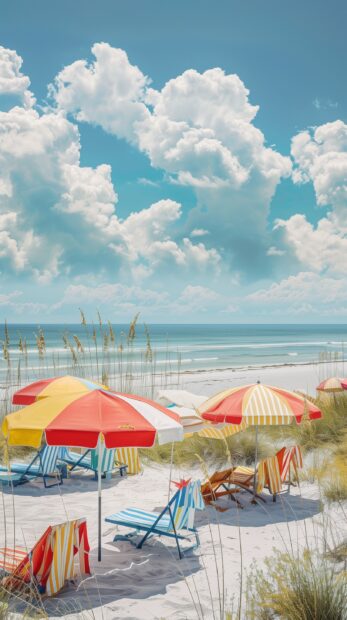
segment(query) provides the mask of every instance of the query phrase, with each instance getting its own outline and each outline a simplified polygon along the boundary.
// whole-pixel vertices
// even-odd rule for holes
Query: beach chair
[[[52,596],[61,590],[66,581],[75,580],[75,556],[78,555],[80,575],[90,575],[89,556],[89,546],[86,519],[83,518],[54,526],[49,526],[30,552],[23,548],[0,548],[0,569],[4,574],[2,585],[6,590],[13,591],[20,589],[25,589],[27,585],[34,586],[39,593]]]
[[[60,469],[57,462],[59,453],[59,447],[46,445],[36,454],[30,463],[12,463],[8,468],[4,466],[0,466],[0,482],[7,484],[12,483],[14,486],[28,482],[37,478],[42,477],[45,488],[47,488],[62,484],[62,477]],[[52,484],[48,484],[48,480],[53,478],[56,481]]]
[[[230,477],[233,471],[233,467],[225,470],[216,472],[211,476],[208,479],[201,487],[201,491],[205,504],[212,504],[221,497],[227,496],[236,503],[239,508],[243,508],[243,506],[235,496],[235,494],[239,492],[240,489],[230,487]],[[224,511],[228,508],[222,508],[216,505],[215,508],[220,511]]]
[[[194,526],[195,511],[204,509],[204,502],[201,493],[201,485],[200,481],[193,482],[189,481],[182,481],[179,483],[174,483],[178,486],[178,490],[170,500],[166,507],[160,513],[154,512],[148,512],[141,509],[134,508],[130,508],[111,515],[105,518],[106,522],[131,528],[135,530],[125,535],[116,535],[113,541],[122,540],[128,540],[140,548],[148,538],[154,535],[170,537],[175,539],[180,560],[184,555],[180,547],[179,540],[189,540],[189,535],[182,533],[187,531],[195,535],[196,543],[188,549],[196,548],[200,543],[197,530]],[[137,535],[141,532],[146,532],[137,544],[132,541],[132,537]]]
[[[265,459],[259,463],[257,470],[257,489],[256,498],[266,501],[260,494],[263,489],[267,488],[272,495],[274,503],[277,496],[282,490],[283,483],[292,484],[290,477],[290,469],[293,468],[296,476],[299,468],[302,467],[302,456],[300,446],[294,446],[289,448],[284,447],[277,452],[275,456]],[[247,467],[237,467],[232,472],[229,482],[238,486],[249,492],[254,494],[254,469]],[[289,480],[286,479],[289,475]]]
[[[85,469],[94,473],[95,479],[97,479],[98,471],[98,448],[94,449],[89,449],[81,454],[71,451],[65,447],[61,447],[59,450],[59,459],[64,463],[69,466],[70,472],[77,468]],[[109,479],[112,475],[112,471],[119,470],[121,477],[125,474],[128,466],[115,460],[115,449],[108,449],[102,444],[102,457],[101,468],[102,476]]]
[[[269,457],[261,461],[258,466],[257,477],[257,493],[261,493],[264,487],[266,487],[272,495],[274,503],[276,501],[276,497],[281,491],[282,487],[282,483],[278,459],[276,454],[275,456]]]

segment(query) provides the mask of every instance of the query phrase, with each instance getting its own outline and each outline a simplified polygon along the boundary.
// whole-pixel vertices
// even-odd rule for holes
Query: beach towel
[[[268,487],[271,494],[275,495],[281,491],[282,483],[279,465],[278,461],[277,456],[273,456],[265,459],[259,463],[257,477],[257,493],[261,493],[264,487]]]

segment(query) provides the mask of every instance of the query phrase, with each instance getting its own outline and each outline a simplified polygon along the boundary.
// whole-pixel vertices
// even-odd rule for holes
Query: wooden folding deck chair
[[[4,466],[0,466],[0,481],[4,484],[13,484],[14,486],[28,482],[37,478],[42,477],[44,484],[46,488],[62,484],[62,477],[58,462],[59,447],[46,445],[40,450],[39,450],[30,463],[12,463],[8,468]],[[49,479],[53,479],[56,481],[52,484],[48,484]]]
[[[75,580],[75,567],[74,558],[78,553],[80,575],[90,574],[89,557],[89,546],[86,519],[83,518],[48,527],[31,551],[21,548],[0,548],[0,569],[5,573],[1,583],[5,589],[11,591],[22,589],[29,585],[34,586],[40,594],[52,596],[62,589],[66,581]]]
[[[189,535],[181,533],[187,531],[195,535],[196,544],[188,548],[190,549],[196,547],[200,544],[198,533],[194,525],[195,511],[204,509],[204,502],[201,493],[201,485],[200,481],[193,482],[189,481],[181,481],[181,483],[174,483],[180,488],[171,499],[167,505],[160,513],[152,512],[148,512],[141,509],[133,508],[127,509],[111,515],[105,518],[106,522],[135,529],[134,531],[124,535],[116,535],[113,541],[122,540],[127,540],[133,544],[140,548],[150,536],[156,535],[175,538],[180,560],[184,556],[180,547],[179,540],[189,539]],[[137,544],[131,539],[138,535],[141,531],[146,533]]]
[[[219,497],[228,496],[235,501],[236,501],[240,508],[244,506],[233,496],[242,489],[253,495],[257,499],[266,502],[265,498],[260,495],[261,490],[267,485],[260,486],[258,481],[257,486],[257,490],[254,494],[254,483],[255,473],[253,468],[242,466],[239,466],[219,472],[215,472],[205,484],[204,488],[201,489],[206,503],[211,503]],[[257,480],[259,475],[259,465],[257,471]],[[223,509],[218,506],[218,510],[223,511]],[[212,490],[211,487],[211,481],[212,483]]]
[[[221,497],[227,496],[236,503],[239,508],[243,508],[243,506],[235,496],[235,494],[239,492],[239,489],[230,486],[230,477],[233,472],[233,467],[225,470],[216,472],[211,476],[208,479],[201,487],[201,491],[205,504],[212,504]],[[215,508],[221,512],[227,510],[227,508],[222,508],[216,505]]]

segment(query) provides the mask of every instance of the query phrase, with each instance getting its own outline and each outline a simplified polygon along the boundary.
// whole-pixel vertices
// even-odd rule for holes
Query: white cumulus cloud
[[[169,80],[160,91],[150,87],[149,80],[139,68],[131,63],[123,50],[113,48],[105,43],[97,43],[91,48],[96,60],[90,64],[81,59],[64,68],[56,78],[51,94],[58,109],[67,114],[73,114],[77,120],[98,124],[105,130],[134,144],[147,155],[152,166],[163,170],[170,182],[191,187],[196,195],[196,207],[189,213],[188,224],[191,229],[207,229],[213,239],[219,240],[215,249],[233,261],[235,270],[249,270],[249,254],[246,243],[251,243],[258,269],[266,260],[266,253],[269,246],[268,217],[271,201],[280,179],[291,174],[291,160],[266,145],[265,136],[253,123],[259,107],[250,103],[248,90],[238,75],[226,73],[219,67],[200,73],[192,68]],[[178,252],[168,240],[163,240],[157,249],[176,256],[176,262],[182,262],[182,247]]]
[[[344,223],[347,211],[347,126],[341,119],[320,126],[311,131],[304,131],[295,136],[292,141],[291,152],[296,165],[293,174],[294,182],[299,183],[311,181],[314,187],[318,204],[322,206],[331,206],[334,210],[335,215]]]
[[[0,95],[5,95],[16,96],[25,108],[31,108],[35,103],[35,99],[32,93],[29,89],[30,83],[29,77],[21,73],[21,68],[23,61],[21,57],[13,50],[0,46]]]
[[[334,273],[345,273],[346,269],[347,243],[347,237],[341,229],[335,225],[334,221],[328,218],[322,218],[315,227],[306,219],[305,215],[297,214],[286,220],[278,220],[275,228],[282,228],[285,234],[285,239],[294,252],[297,257],[305,266],[318,271],[328,271]]]
[[[50,86],[50,93],[54,98],[59,109],[74,116],[78,120],[100,125],[107,131],[118,135],[131,141],[134,139],[134,127],[136,122],[144,120],[149,114],[147,108],[142,101],[145,89],[149,83],[148,79],[138,68],[129,62],[126,52],[120,49],[112,48],[108,43],[97,43],[91,48],[96,61],[90,64],[83,60],[78,60],[66,67],[57,75],[54,84]]]

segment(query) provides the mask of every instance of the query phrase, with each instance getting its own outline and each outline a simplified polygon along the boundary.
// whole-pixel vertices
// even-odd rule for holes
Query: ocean
[[[155,324],[148,326],[152,351],[156,368],[159,372],[167,370],[174,371],[180,367],[180,372],[218,369],[306,363],[339,359],[344,359],[347,342],[347,325],[291,325],[279,324],[274,325],[176,324]],[[42,326],[45,343],[45,354],[39,357],[36,340],[39,329],[36,325],[20,324],[8,324],[9,356],[12,373],[25,366],[27,378],[62,374],[71,368],[72,354],[70,349],[65,347],[63,339],[65,333],[76,351],[75,335],[79,339],[86,351],[79,359],[79,365],[87,367],[95,353],[95,345],[91,337],[92,328],[88,327],[89,337],[83,325],[46,324]],[[115,364],[115,359],[119,360],[119,344],[123,345],[123,360],[132,360],[132,369],[143,367],[146,347],[146,334],[143,325],[139,324],[136,329],[136,336],[131,347],[127,347],[127,336],[130,325],[112,325],[116,340],[114,345],[108,341],[106,351],[104,335],[109,333],[107,324],[100,327],[97,323],[96,330],[99,361],[106,360],[108,364]],[[0,378],[4,378],[8,370],[8,361],[2,357],[0,364]],[[20,338],[27,343],[27,359],[21,352],[19,346]],[[7,340],[3,325],[0,329],[0,341]]]

